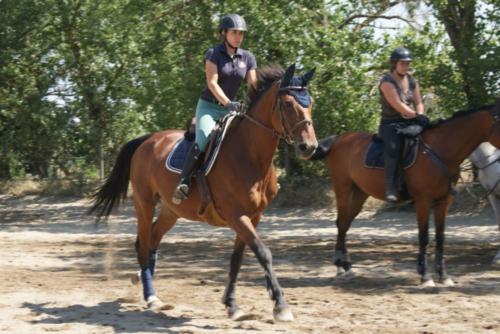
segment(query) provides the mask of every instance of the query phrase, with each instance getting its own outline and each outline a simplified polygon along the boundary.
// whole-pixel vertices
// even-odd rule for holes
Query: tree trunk
[[[488,97],[484,79],[485,73],[478,61],[480,54],[478,54],[479,46],[476,38],[477,26],[475,13],[476,7],[476,0],[448,0],[446,1],[428,1],[428,4],[434,8],[438,13],[437,17],[444,25],[453,47],[455,51],[455,55],[458,66],[463,78],[463,88],[466,95],[469,107],[474,107],[484,104]]]

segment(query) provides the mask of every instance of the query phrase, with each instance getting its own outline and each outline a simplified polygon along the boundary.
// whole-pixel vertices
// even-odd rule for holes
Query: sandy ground
[[[248,314],[245,321],[228,320],[221,299],[225,284],[234,235],[232,231],[203,224],[181,220],[162,242],[155,281],[158,296],[173,309],[156,313],[145,310],[140,287],[130,284],[130,278],[137,268],[133,244],[135,240],[135,222],[132,208],[128,205],[106,225],[95,226],[92,219],[84,215],[88,205],[85,200],[70,198],[13,197],[0,195],[0,333],[9,333],[338,333],[500,333],[500,269],[490,264],[498,246],[498,233],[490,209],[475,213],[450,215],[448,222],[446,252],[449,273],[458,284],[454,287],[421,288],[415,269],[417,234],[414,213],[410,211],[376,213],[365,210],[349,232],[349,247],[356,275],[352,280],[336,279],[336,269],[331,262],[336,234],[334,226],[335,210],[295,210],[273,209],[267,211],[259,229],[264,242],[273,250],[275,269],[296,319],[293,323],[274,323],[272,316],[272,303],[267,296],[263,274],[253,255],[247,252],[237,290],[240,307]]]

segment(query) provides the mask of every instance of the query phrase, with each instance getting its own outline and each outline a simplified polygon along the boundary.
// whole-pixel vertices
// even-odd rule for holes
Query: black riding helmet
[[[220,33],[224,30],[233,29],[231,30],[247,31],[247,28],[245,20],[240,15],[236,14],[228,14],[222,18],[220,25]]]
[[[395,49],[394,50],[391,54],[390,58],[391,62],[404,61],[412,61],[412,59],[411,54],[409,50],[403,47],[399,47]]]

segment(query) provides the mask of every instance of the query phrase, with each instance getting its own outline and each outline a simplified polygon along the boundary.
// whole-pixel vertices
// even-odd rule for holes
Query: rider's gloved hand
[[[416,119],[417,123],[425,128],[426,127],[430,124],[430,120],[427,116],[423,114],[420,114],[416,116]]]
[[[236,101],[231,101],[227,103],[225,107],[231,112],[233,111],[235,112],[239,112],[241,107],[241,103]]]

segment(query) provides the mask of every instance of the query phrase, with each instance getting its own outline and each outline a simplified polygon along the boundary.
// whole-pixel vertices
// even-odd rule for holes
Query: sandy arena
[[[262,239],[273,252],[274,267],[296,319],[291,323],[274,323],[272,315],[272,303],[267,295],[263,273],[254,256],[247,250],[237,290],[239,305],[247,315],[243,321],[228,320],[221,300],[227,277],[234,234],[231,230],[183,220],[162,240],[155,281],[157,294],[171,309],[156,313],[145,309],[141,288],[130,283],[130,278],[138,267],[133,246],[135,239],[135,220],[130,201],[107,225],[95,226],[92,218],[84,215],[89,203],[83,199],[27,196],[18,198],[1,194],[0,199],[0,327],[0,333],[290,333],[500,333],[500,268],[490,263],[498,247],[498,233],[492,212],[488,207],[481,212],[453,214],[448,217],[445,250],[449,273],[456,283],[455,287],[420,288],[416,270],[417,234],[415,218],[413,211],[364,211],[354,223],[348,235],[348,244],[356,275],[352,280],[336,279],[336,270],[331,261],[336,235],[334,208],[315,210],[270,209],[266,211],[259,229]],[[433,236],[429,253],[433,253]],[[429,268],[433,269],[432,255]]]

